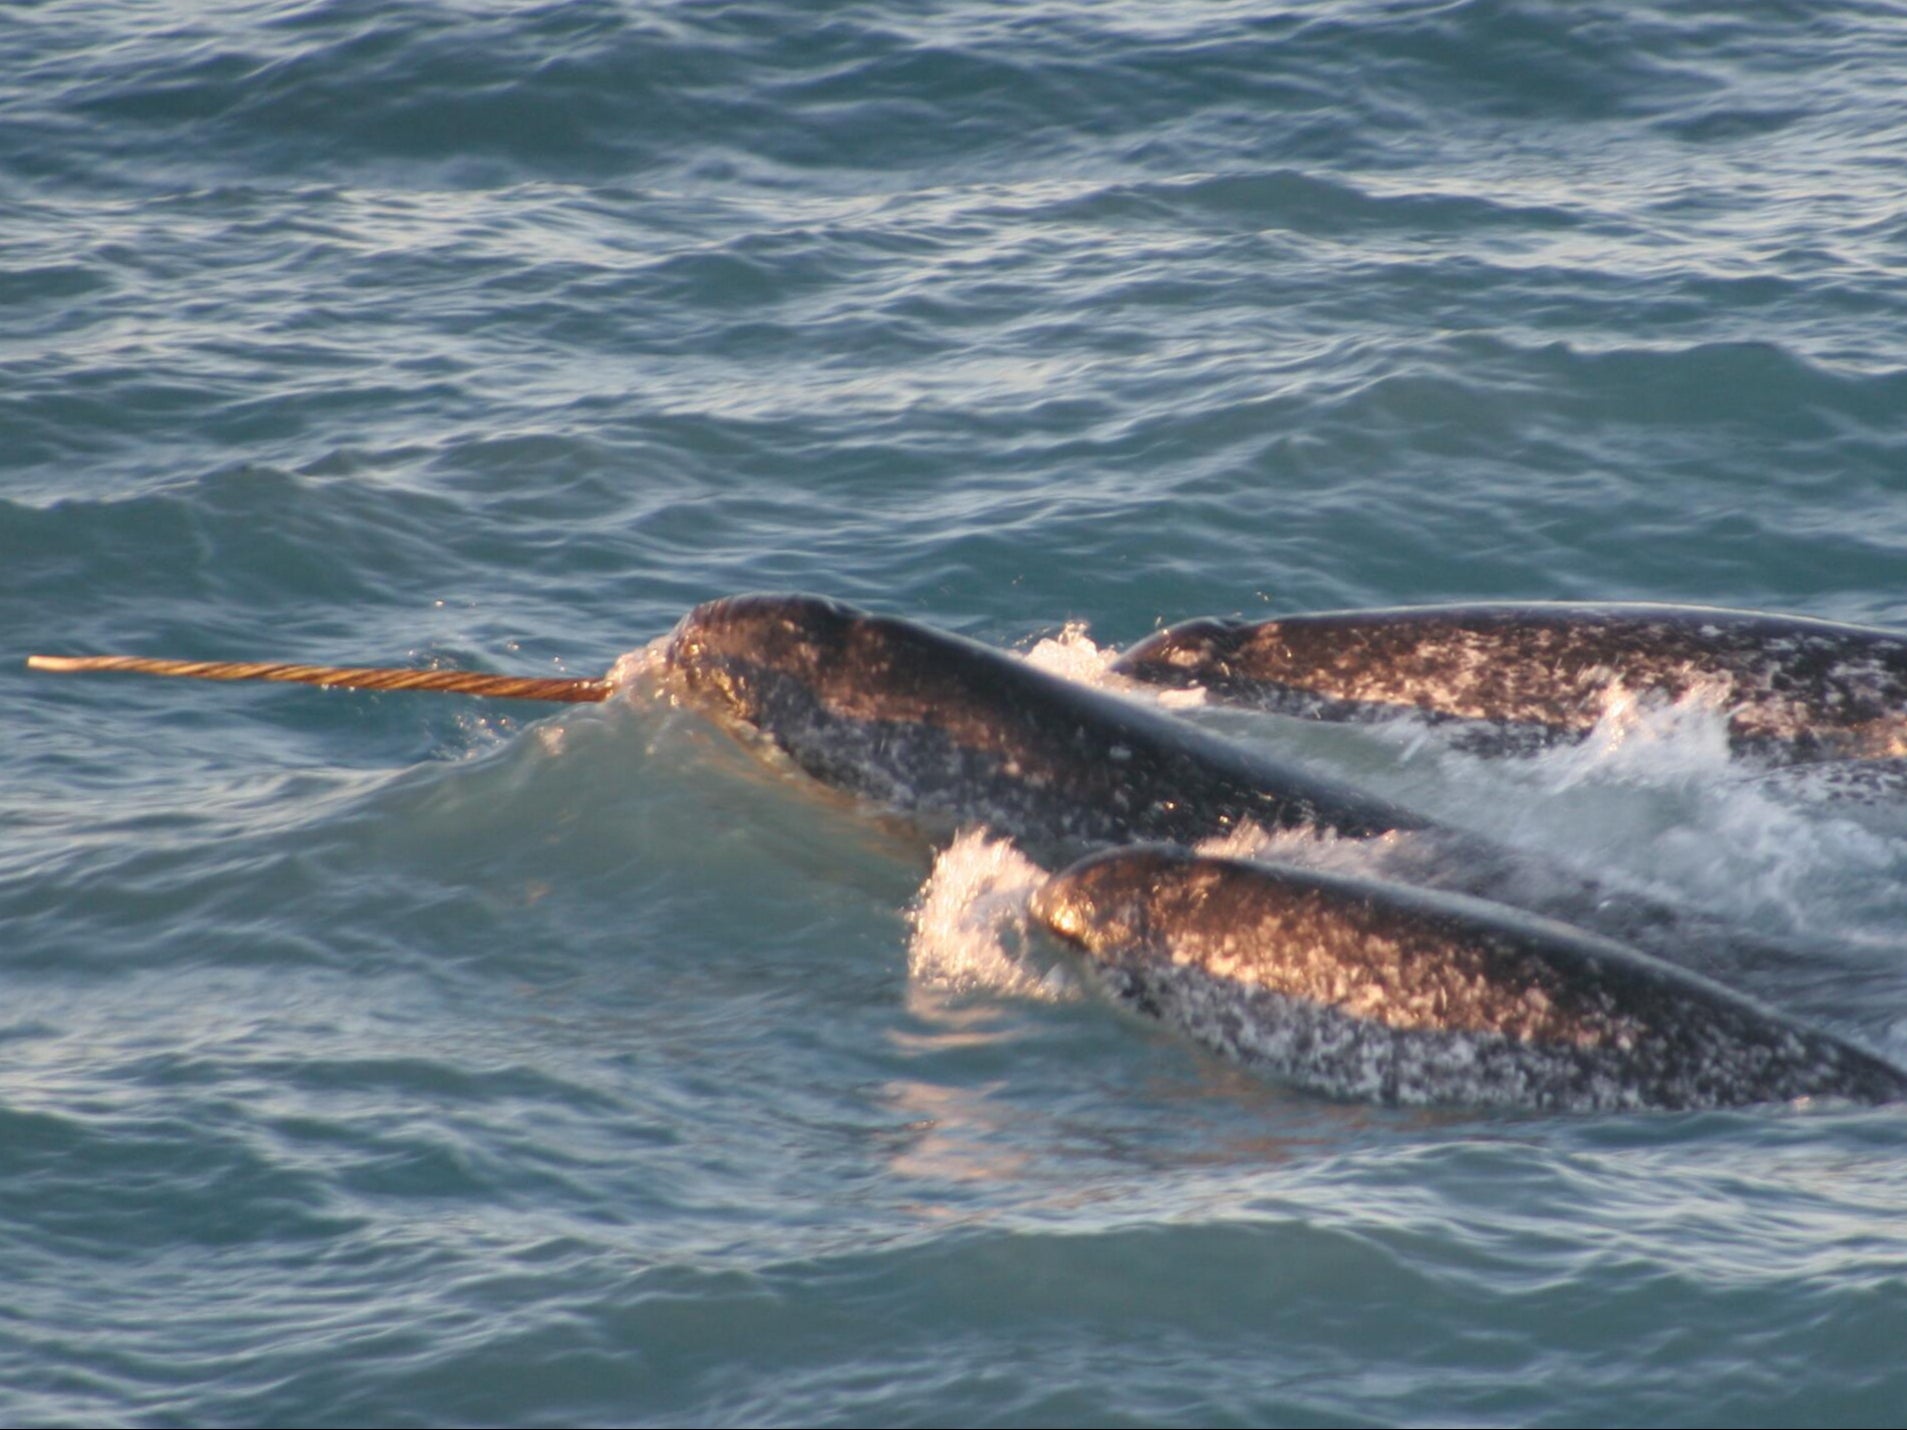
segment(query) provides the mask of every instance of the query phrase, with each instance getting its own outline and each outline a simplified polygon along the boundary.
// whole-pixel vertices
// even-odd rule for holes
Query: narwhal
[[[711,601],[691,609],[640,665],[659,691],[776,750],[818,781],[911,818],[932,836],[983,824],[1053,868],[1097,848],[1156,840],[1181,845],[1255,832],[1358,842],[1379,875],[1504,902],[1596,929],[1681,962],[1793,962],[1803,956],[1695,913],[1612,892],[1597,882],[1216,734],[1160,709],[1043,671],[1017,657],[953,634],[817,596],[757,594]],[[253,679],[388,690],[433,690],[534,700],[601,701],[619,688],[612,677],[532,679],[462,672],[258,663],[184,662],[120,656],[35,657],[34,669],[132,671],[223,680]]]
[[[1776,761],[1907,756],[1907,633],[1805,618],[1698,606],[1558,602],[1427,606],[1296,615],[1255,622],[1201,619],[1178,624],[1132,646],[1112,669],[1141,683],[1176,688],[1201,687],[1214,698],[1322,720],[1373,721],[1410,715],[1460,724],[1461,741],[1474,747],[1521,749],[1579,737],[1596,725],[1617,692],[1644,699],[1702,702],[1725,717],[1732,747]]]
[[[1712,982],[1610,940],[1482,900],[1315,870],[1199,856],[1178,847],[1136,846],[1100,852],[1051,877],[1032,895],[1031,912],[1054,934],[1080,951],[1087,977],[1118,1003],[1182,1032],[1207,1048],[1309,1092],[1397,1105],[1455,1104],[1555,1111],[1716,1108],[1821,1097],[1880,1103],[1907,1098],[1907,1073],[1861,1049]]]
[[[1269,831],[1301,827],[1357,839],[1429,826],[1430,821],[1357,789],[1279,762],[1144,705],[1067,680],[975,641],[817,596],[746,595],[703,603],[686,614],[645,665],[660,690],[747,736],[773,745],[814,778],[935,826],[986,823],[1026,844],[1073,855],[1092,847],[1144,839],[1192,841],[1225,834],[1249,822]],[[264,663],[174,661],[125,656],[33,657],[30,667],[50,671],[126,671],[217,680],[260,680],[382,690],[442,691],[503,698],[576,702],[605,701],[619,686],[611,677],[528,679],[468,672]]]

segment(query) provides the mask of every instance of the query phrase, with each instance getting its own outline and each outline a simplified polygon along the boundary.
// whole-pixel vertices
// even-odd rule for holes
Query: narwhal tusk
[[[445,670],[432,671],[401,668],[310,665],[284,663],[196,661],[112,655],[74,656],[30,655],[28,668],[56,672],[119,671],[223,681],[256,680],[381,690],[420,690],[502,698],[579,703],[605,701],[617,687],[606,679],[570,678],[529,678]]]

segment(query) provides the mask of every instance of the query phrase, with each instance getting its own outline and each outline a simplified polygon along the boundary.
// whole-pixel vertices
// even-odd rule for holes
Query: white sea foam
[[[1876,903],[1875,891],[1898,880],[1889,874],[1907,867],[1907,844],[1858,810],[1788,798],[1782,785],[1750,777],[1728,747],[1725,716],[1713,692],[1700,690],[1671,703],[1617,690],[1588,738],[1525,758],[1487,758],[1452,748],[1432,734],[1408,746],[1404,762],[1428,775],[1397,796],[1514,847],[1537,849],[1574,864],[1603,882],[1673,903],[1703,907],[1733,921],[1798,934],[1857,929],[1849,926],[1847,900]],[[1898,911],[1898,898],[1878,897],[1885,918]]]
[[[1043,968],[1028,956],[1028,899],[1047,876],[1008,840],[991,837],[982,829],[964,831],[936,856],[934,867],[910,913],[909,970],[914,981],[957,992],[991,990],[1056,1001],[1074,995],[1074,983],[1062,966]]]
[[[1119,653],[1116,647],[1101,647],[1091,639],[1087,622],[1075,620],[1065,624],[1058,635],[1041,639],[1025,653],[1024,659],[1037,668],[1090,686],[1115,687],[1124,684],[1111,674],[1110,668]]]
[[[1291,864],[1334,872],[1381,877],[1384,855],[1409,836],[1396,833],[1365,839],[1344,838],[1305,827],[1271,831],[1249,821],[1222,835],[1199,842],[1195,847],[1197,853],[1211,857]]]
[[[1721,682],[1702,682],[1675,701],[1665,701],[1646,692],[1632,692],[1616,681],[1607,688],[1602,716],[1581,743],[1560,745],[1537,758],[1548,785],[1557,790],[1597,780],[1644,784],[1672,784],[1721,776],[1730,765],[1726,703],[1728,691]]]
[[[1090,637],[1088,622],[1077,620],[1067,622],[1058,635],[1040,639],[1022,657],[1031,665],[1051,673],[1089,686],[1129,696],[1173,710],[1198,707],[1207,703],[1204,688],[1176,690],[1152,686],[1130,680],[1111,669],[1121,653],[1117,646],[1101,646]]]

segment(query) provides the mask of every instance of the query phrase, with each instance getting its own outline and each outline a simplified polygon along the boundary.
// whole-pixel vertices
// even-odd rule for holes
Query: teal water
[[[950,851],[763,765],[697,717],[637,700],[563,712],[407,696],[26,675],[27,652],[92,650],[598,674],[711,595],[815,589],[1024,651],[1084,621],[1055,655],[1091,679],[1109,650],[1179,618],[1482,598],[1690,600],[1907,628],[1907,19],[1897,5],[1425,3],[927,5],[191,5],[77,0],[0,9],[0,689],[12,738],[0,760],[0,1417],[11,1423],[1894,1423],[1907,1396],[1907,1124],[1898,1108],[1567,1118],[1405,1114],[1296,1096],[1081,997],[1053,956],[1000,933],[1013,867]],[[1758,994],[1907,1060],[1907,812],[1792,796],[1728,762],[1700,719],[1613,726],[1584,750],[1490,763],[1408,729],[1345,731],[1201,709],[1193,718],[1468,825],[1799,943],[1808,968],[1740,971]]]

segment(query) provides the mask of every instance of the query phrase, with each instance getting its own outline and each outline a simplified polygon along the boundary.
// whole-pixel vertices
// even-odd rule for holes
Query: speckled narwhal
[[[1133,681],[1174,688],[1202,687],[1215,698],[1322,720],[1371,721],[1410,715],[1465,723],[1469,743],[1521,749],[1580,736],[1597,724],[1616,693],[1664,701],[1700,701],[1725,715],[1732,746],[1776,760],[1907,756],[1907,634],[1798,617],[1681,605],[1527,603],[1427,606],[1290,616],[1255,622],[1200,618],[1174,626],[1134,645],[1112,668]]]
[[[1165,1023],[1210,1049],[1310,1092],[1392,1104],[1455,1104],[1563,1111],[1714,1108],[1822,1097],[1877,1103],[1907,1098],[1907,1073],[1845,1041],[1795,1022],[1743,996],[1621,944],[1484,901],[1305,869],[1203,857],[1175,847],[1142,846],[1098,853],[1050,878],[1032,897],[1033,914],[1055,935],[1080,950],[1091,979],[1123,1006]]]

